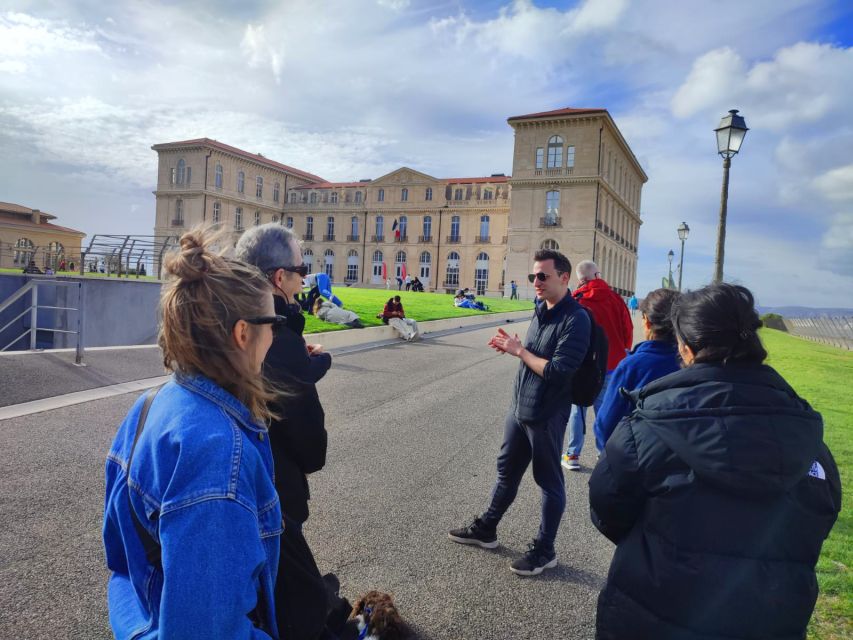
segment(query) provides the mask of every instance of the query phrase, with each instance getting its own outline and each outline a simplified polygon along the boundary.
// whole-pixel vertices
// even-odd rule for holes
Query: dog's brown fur
[[[403,640],[409,636],[408,628],[402,619],[390,595],[376,590],[371,590],[359,599],[354,605],[349,618],[351,620],[364,613],[366,607],[372,608],[368,626],[368,634],[373,635],[383,640]]]

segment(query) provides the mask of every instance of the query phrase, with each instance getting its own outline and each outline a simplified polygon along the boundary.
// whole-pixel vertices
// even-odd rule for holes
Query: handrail
[[[0,303],[0,314],[34,287],[36,281],[30,280],[26,283],[2,303]]]

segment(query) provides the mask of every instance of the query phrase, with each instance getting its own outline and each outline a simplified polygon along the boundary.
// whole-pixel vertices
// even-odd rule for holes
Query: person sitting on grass
[[[462,308],[472,309],[484,311],[489,308],[481,302],[466,296],[464,292],[460,289],[457,293],[454,299],[454,306]]]
[[[414,340],[420,335],[416,320],[405,317],[405,313],[400,296],[394,296],[388,300],[384,307],[381,317],[384,324],[388,324],[394,328],[400,335],[404,339],[408,341]]]
[[[313,315],[326,322],[344,325],[350,328],[363,328],[364,326],[355,312],[337,306],[330,302],[320,297],[315,300],[313,308]]]
[[[683,294],[673,305],[672,322],[684,368],[628,394],[636,408],[618,424],[588,482],[592,523],[617,546],[604,587],[598,599],[596,637],[602,640],[632,638],[685,638],[710,640],[803,638],[819,592],[814,570],[824,543],[841,509],[841,485],[837,467],[823,439],[823,418],[770,366],[757,330],[762,326],[749,289],[724,282]]]

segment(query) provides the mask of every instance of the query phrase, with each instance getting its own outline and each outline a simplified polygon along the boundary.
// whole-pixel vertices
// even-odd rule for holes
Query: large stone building
[[[84,233],[76,230],[54,224],[56,216],[49,213],[12,203],[0,202],[0,268],[24,269],[32,259],[41,270],[49,268],[56,270],[64,263],[67,267],[73,262],[80,265],[81,244]]]
[[[575,263],[586,258],[596,258],[606,279],[622,294],[634,293],[641,188],[648,179],[607,111],[602,109],[565,109],[510,118],[508,122],[516,130],[512,178],[502,174],[463,178],[436,178],[405,166],[375,179],[352,182],[328,182],[317,176],[207,138],[153,145],[159,156],[155,233],[159,237],[175,235],[199,223],[221,224],[238,236],[246,227],[275,221],[292,228],[302,241],[304,258],[313,271],[326,271],[335,282],[382,286],[384,273],[392,279],[405,273],[419,276],[428,289],[443,291],[468,286],[483,294],[497,295],[515,279],[525,297],[531,296],[526,277],[536,250],[543,247],[559,248]]]

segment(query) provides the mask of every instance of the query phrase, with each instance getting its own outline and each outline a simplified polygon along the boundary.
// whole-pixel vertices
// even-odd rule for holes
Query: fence
[[[784,318],[785,325],[789,333],[803,338],[849,350],[853,350],[853,316],[819,316],[817,317],[791,318]]]

